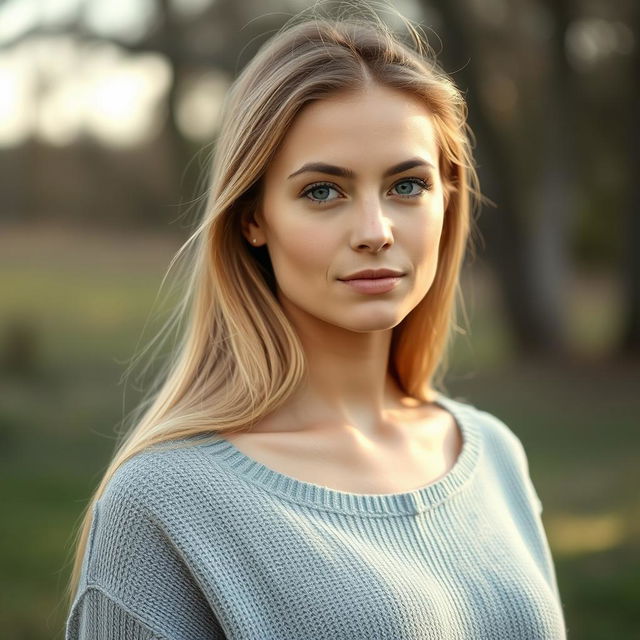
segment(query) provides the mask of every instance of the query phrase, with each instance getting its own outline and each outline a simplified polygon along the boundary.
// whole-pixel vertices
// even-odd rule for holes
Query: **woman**
[[[553,563],[540,516],[542,507],[529,476],[525,451],[516,435],[497,417],[436,390],[433,380],[454,325],[454,297],[470,228],[471,199],[478,191],[461,93],[439,68],[412,26],[413,45],[405,43],[378,20],[317,18],[287,25],[260,50],[232,86],[227,98],[204,218],[179,255],[192,248],[185,298],[176,319],[186,319],[183,341],[133,431],[124,439],[85,513],[70,590],[72,601],[65,638],[308,639],[565,638],[564,620]]]

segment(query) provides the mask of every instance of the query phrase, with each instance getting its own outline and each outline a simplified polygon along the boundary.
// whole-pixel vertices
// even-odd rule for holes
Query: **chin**
[[[338,324],[344,328],[355,332],[362,333],[377,331],[384,331],[392,329],[400,324],[404,318],[394,314],[386,314],[368,313],[366,318],[362,318],[361,322],[355,321],[352,317],[350,322],[342,323]]]

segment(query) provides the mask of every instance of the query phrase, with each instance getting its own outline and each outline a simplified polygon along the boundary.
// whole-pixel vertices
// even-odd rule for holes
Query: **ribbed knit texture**
[[[463,448],[453,468],[445,476],[419,489],[394,494],[361,494],[345,492],[291,478],[252,459],[219,435],[213,441],[195,437],[188,448],[155,447],[133,457],[118,469],[95,508],[80,584],[67,620],[66,640],[149,639],[176,640],[234,639],[253,640],[557,640],[566,638],[564,616],[553,562],[541,518],[542,506],[530,478],[526,454],[518,437],[500,419],[465,402],[439,395],[436,403],[454,415],[463,439]]]

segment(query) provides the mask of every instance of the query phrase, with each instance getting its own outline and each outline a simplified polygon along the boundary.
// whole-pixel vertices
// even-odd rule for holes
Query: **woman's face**
[[[297,117],[266,172],[262,205],[253,222],[244,226],[244,233],[252,247],[266,243],[276,277],[278,298],[284,309],[299,318],[306,315],[351,331],[362,332],[389,329],[400,323],[428,292],[435,277],[444,211],[443,190],[438,169],[438,146],[430,112],[413,96],[377,85],[362,92],[337,94],[330,98],[308,104]],[[404,274],[388,292],[365,293],[341,280],[359,270],[388,268]]]

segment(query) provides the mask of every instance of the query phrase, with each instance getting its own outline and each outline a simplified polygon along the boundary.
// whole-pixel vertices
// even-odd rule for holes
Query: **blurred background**
[[[2,503],[0,626],[4,637],[15,639],[61,638],[67,612],[64,591],[71,566],[72,538],[80,514],[112,454],[121,419],[134,408],[151,376],[121,379],[130,358],[156,333],[171,307],[172,295],[156,299],[163,275],[199,213],[218,123],[219,103],[229,85],[262,43],[294,14],[312,3],[298,0],[2,0],[0,6],[0,496]],[[481,209],[476,253],[465,264],[462,283],[466,302],[447,380],[447,391],[499,416],[520,437],[528,453],[531,477],[544,505],[543,518],[553,553],[570,637],[586,639],[636,638],[640,624],[640,471],[640,179],[640,13],[636,0],[404,0],[393,3],[405,16],[419,22],[441,62],[467,96],[483,193],[496,204]]]

